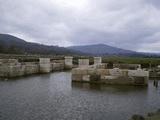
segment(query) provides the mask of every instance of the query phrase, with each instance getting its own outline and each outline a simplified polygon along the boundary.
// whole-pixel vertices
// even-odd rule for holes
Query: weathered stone
[[[122,70],[118,68],[113,68],[115,69],[109,69],[109,71],[110,75],[115,76],[123,76],[122,71]]]
[[[128,76],[140,76],[138,77],[142,76],[143,77],[144,76],[149,77],[149,72],[147,71],[141,70],[143,69],[139,69],[137,70],[128,70]]]
[[[76,74],[87,75],[88,73],[88,69],[84,68],[74,68],[76,69],[72,69],[72,74]]]
[[[95,72],[99,75],[109,75],[109,70],[107,69],[97,69],[96,71],[98,72]]]
[[[59,71],[64,70],[64,64],[62,63],[51,63],[51,71]]]
[[[50,60],[49,58],[42,58],[38,59],[41,61],[39,62],[40,68],[40,73],[49,73],[51,71],[51,67]]]
[[[144,75],[142,76],[128,76],[128,70],[122,70],[117,68],[111,69],[98,69],[87,67],[89,68],[77,68],[72,70],[72,75],[85,75],[85,77],[85,79],[89,79],[89,78],[86,77],[88,75],[90,75],[90,81],[90,82],[95,81],[96,81],[108,84],[112,84],[129,85],[147,85],[148,83],[148,77]],[[131,70],[133,73],[139,70]]]
[[[91,75],[92,74],[96,74],[96,69],[90,68],[87,69],[87,74]]]
[[[107,69],[107,63],[103,63],[95,65],[94,64],[94,68],[99,69]]]
[[[18,63],[18,60],[16,59],[0,59],[0,62],[3,63]]]
[[[39,58],[39,63],[41,64],[45,64],[50,63],[50,58]]]
[[[107,80],[111,80],[119,78],[116,76],[107,75],[103,75],[102,74],[101,79]]]
[[[69,56],[66,56],[65,59],[65,69],[72,69],[73,67],[73,57]]]
[[[89,65],[89,59],[79,59],[79,67],[82,68],[87,68]]]
[[[39,73],[39,64],[31,63],[26,63],[25,66],[25,72],[24,70],[25,75],[27,75]]]
[[[5,65],[0,66],[0,77],[8,78],[22,76],[26,74],[24,73],[25,71],[25,65],[17,64],[19,65],[9,65],[3,64]]]
[[[94,57],[94,65],[100,65],[102,62],[102,58],[100,57]]]
[[[82,80],[84,81],[88,81],[86,82],[90,81],[90,75],[83,75]]]
[[[50,59],[48,58],[40,58],[40,61],[38,62],[25,62],[19,63],[18,60],[14,59],[0,59],[0,62],[2,62],[4,63],[0,65],[0,77],[3,78],[9,78],[22,76],[27,75],[39,73],[49,73],[49,72],[54,70],[55,71],[63,70],[64,68],[64,62],[50,63]]]
[[[122,70],[122,76],[128,76],[128,70]]]

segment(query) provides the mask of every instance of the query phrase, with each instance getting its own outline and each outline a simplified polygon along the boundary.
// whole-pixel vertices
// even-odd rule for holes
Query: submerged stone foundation
[[[72,81],[75,82],[83,82],[96,83],[100,83],[116,85],[116,84],[121,85],[148,85],[149,73],[148,71],[145,71],[139,68],[134,70],[126,69],[121,69],[117,68],[109,69],[106,68],[106,64],[100,63],[101,61],[101,59],[97,58],[95,58],[95,64],[90,66],[85,66],[80,64],[79,68],[76,68],[72,69]],[[88,62],[86,59],[85,62],[86,60],[88,64]]]
[[[72,81],[81,82],[99,83],[112,84],[132,85],[147,85],[148,83],[148,73],[147,71],[139,70],[128,70],[114,69],[104,69],[86,68],[76,68],[72,70]]]
[[[0,59],[0,78],[10,78],[23,76],[27,75],[38,74],[49,73],[55,71],[59,71],[66,70],[65,65],[65,60],[58,60],[55,62],[56,61],[51,61],[50,58],[39,58],[39,62],[18,62],[18,60],[16,59]],[[70,61],[69,65],[71,66],[67,67],[67,69],[72,69],[72,57],[69,57],[67,58],[66,59],[70,58],[69,59],[69,63]],[[68,65],[67,63],[66,65]]]

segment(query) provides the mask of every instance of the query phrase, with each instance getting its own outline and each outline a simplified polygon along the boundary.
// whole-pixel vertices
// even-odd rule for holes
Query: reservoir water
[[[32,76],[23,78],[19,78],[11,80],[5,81],[0,81],[0,120],[127,120],[134,114],[140,114],[144,115],[149,112],[153,112],[160,108],[160,88],[154,88],[151,80],[148,87],[122,86],[105,86],[92,84],[72,83],[71,80],[71,72],[57,72],[52,74]]]

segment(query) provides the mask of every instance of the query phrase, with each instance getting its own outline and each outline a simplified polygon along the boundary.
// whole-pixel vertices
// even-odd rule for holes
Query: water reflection
[[[83,83],[76,82],[72,82],[72,88],[75,89],[84,89],[89,90],[93,91],[91,90],[102,91],[106,91],[108,92],[114,90],[114,91],[123,92],[131,92],[142,91],[146,91],[147,93],[148,88],[147,90],[147,86],[132,86],[118,85],[109,85],[97,84]]]
[[[62,120],[107,120],[127,120],[134,114],[143,114],[154,111],[160,107],[160,88],[153,87],[153,81],[150,81],[148,87],[136,86],[115,86],[95,84],[81,83],[71,83],[71,72],[58,72],[56,73],[43,75],[31,76],[23,78],[19,78],[14,80],[4,81],[0,81],[0,120]]]

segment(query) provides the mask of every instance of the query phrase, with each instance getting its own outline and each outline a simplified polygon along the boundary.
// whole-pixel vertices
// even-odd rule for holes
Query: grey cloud
[[[154,6],[158,8],[160,7],[160,1],[158,0],[147,0],[148,3],[153,5]]]
[[[79,45],[90,44],[103,43],[114,46],[126,49],[141,51],[160,52],[160,48],[156,45],[160,43],[159,37],[160,27],[160,12],[159,7],[160,3],[156,0],[122,0],[118,2],[115,0],[103,0],[99,1],[95,0],[67,0],[48,0],[50,1],[38,0],[35,1],[31,0],[13,0],[6,0],[4,1],[0,1],[0,33],[9,33],[25,39],[31,41],[47,44],[64,46],[73,45]]]

